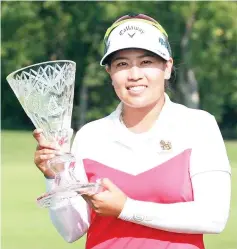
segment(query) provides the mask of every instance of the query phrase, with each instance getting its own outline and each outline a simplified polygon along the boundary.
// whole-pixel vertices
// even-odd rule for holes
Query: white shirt
[[[159,117],[150,131],[140,134],[131,133],[120,121],[121,105],[111,114],[105,118],[88,123],[77,132],[72,148],[72,152],[76,158],[77,164],[75,172],[77,178],[84,182],[88,181],[84,166],[83,160],[89,158],[117,170],[133,175],[140,174],[165,163],[177,156],[188,148],[192,149],[190,160],[190,176],[192,184],[194,200],[187,202],[180,202],[168,204],[144,201],[128,198],[119,219],[162,230],[180,233],[220,233],[224,228],[229,215],[230,195],[231,190],[230,177],[231,171],[224,144],[220,131],[214,117],[205,111],[190,109],[184,106],[171,102],[166,94],[165,103]],[[80,196],[71,199],[71,206],[66,203],[61,203],[50,209],[50,214],[53,224],[64,239],[69,242],[75,241],[86,233],[90,224],[90,210],[87,204]],[[166,145],[169,141],[173,149],[164,150],[160,143],[163,139]],[[53,180],[46,180],[48,190],[53,189]]]

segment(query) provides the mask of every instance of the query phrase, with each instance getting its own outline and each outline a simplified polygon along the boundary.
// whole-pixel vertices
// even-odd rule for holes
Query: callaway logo
[[[130,30],[139,31],[141,35],[142,34],[144,33],[144,30],[141,28],[137,26],[129,25],[126,26],[126,27],[122,29],[119,33],[121,35],[125,34],[127,31],[132,31]]]
[[[168,50],[168,46],[167,43],[163,38],[159,37],[159,43],[163,46],[165,46]]]
[[[135,31],[132,35],[128,33],[129,37],[132,38],[134,37],[135,33]]]

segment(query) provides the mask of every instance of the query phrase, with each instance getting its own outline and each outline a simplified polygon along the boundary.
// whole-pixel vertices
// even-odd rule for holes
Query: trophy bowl
[[[82,183],[74,176],[74,170],[76,163],[75,158],[70,152],[70,146],[73,133],[71,125],[76,67],[76,63],[69,60],[59,60],[55,61],[49,61],[36,64],[20,69],[8,75],[7,80],[9,84],[27,115],[30,119],[36,128],[42,129],[43,135],[47,141],[57,144],[60,149],[59,154],[47,161],[47,166],[53,172],[54,178],[54,188],[49,192],[44,194],[37,198],[37,202],[40,207],[50,207],[63,200],[72,198],[76,195],[85,194],[87,191],[91,193],[97,193],[100,189],[100,183]]]

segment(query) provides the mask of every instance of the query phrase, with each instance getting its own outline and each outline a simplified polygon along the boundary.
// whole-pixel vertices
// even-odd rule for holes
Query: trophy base
[[[95,194],[100,192],[104,189],[103,188],[98,182],[96,183],[82,183],[76,182],[78,183],[73,183],[69,185],[63,186],[59,186],[55,187],[53,191],[44,194],[37,198],[37,204],[42,208],[47,208],[55,206],[58,202],[58,204],[64,202],[64,205],[70,205],[70,199],[76,196],[86,194]]]
[[[40,207],[47,208],[55,206],[57,204],[70,205],[70,199],[78,195],[89,194],[95,194],[102,191],[102,187],[99,181],[95,183],[82,183],[75,177],[74,170],[76,165],[75,161],[75,157],[70,153],[62,153],[64,154],[58,155],[51,159],[47,162],[48,166],[55,174],[54,182],[55,186],[51,191],[44,194],[37,198],[37,203]]]

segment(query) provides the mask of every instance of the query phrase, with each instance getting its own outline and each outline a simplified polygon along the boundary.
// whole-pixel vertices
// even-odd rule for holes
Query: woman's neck
[[[129,106],[123,105],[123,109],[122,111],[121,118],[126,127],[131,131],[135,133],[141,133],[146,132],[151,129],[153,125],[159,116],[165,101],[165,97],[164,95],[160,97],[158,101],[148,106],[140,108],[134,108]]]

